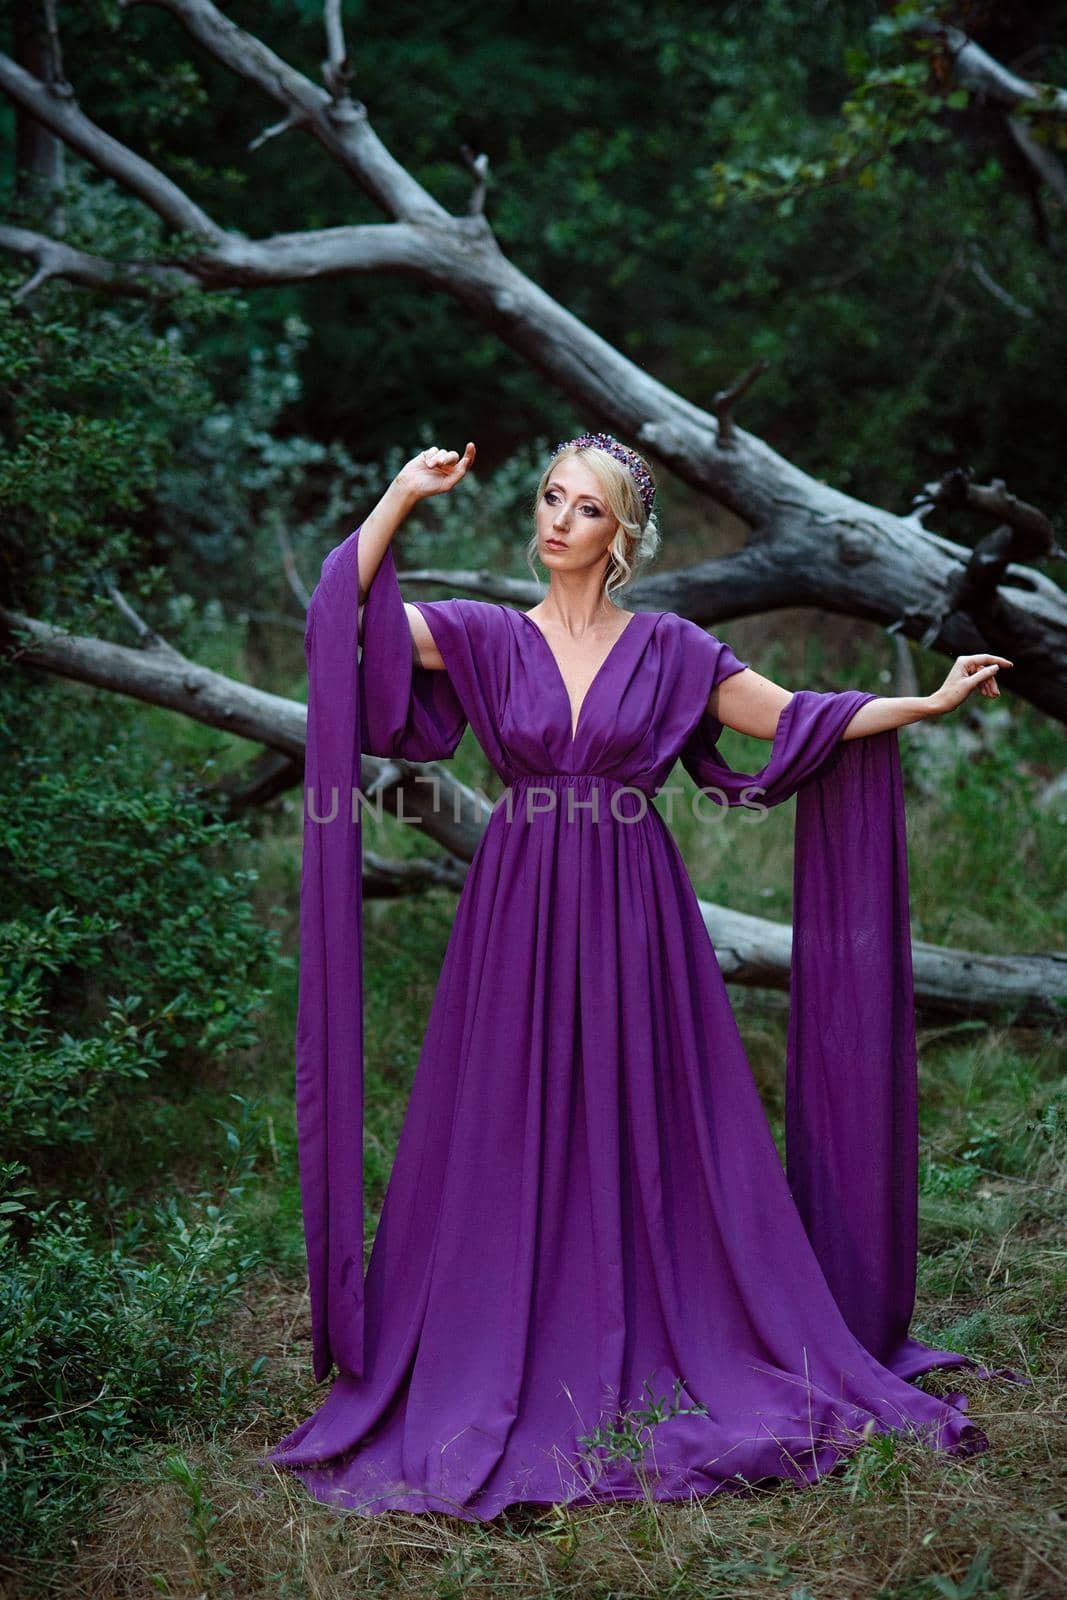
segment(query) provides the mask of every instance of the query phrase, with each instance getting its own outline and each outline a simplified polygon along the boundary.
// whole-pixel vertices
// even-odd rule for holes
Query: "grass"
[[[682,1600],[928,1600],[1052,1600],[1067,1591],[1067,1484],[1062,1419],[1067,1373],[1067,1045],[1057,1032],[920,1019],[921,1240],[915,1335],[1032,1373],[1032,1387],[988,1383],[955,1370],[925,1375],[929,1392],[964,1391],[992,1446],[984,1455],[954,1461],[900,1435],[875,1435],[820,1484],[713,1496],[690,1504],[645,1502],[576,1511],[563,1506],[513,1509],[490,1525],[395,1513],[373,1519],[341,1515],[315,1502],[297,1480],[263,1475],[254,1459],[319,1404],[326,1389],[311,1383],[292,1101],[292,1030],[295,1022],[299,821],[291,801],[279,808],[258,852],[260,909],[283,929],[285,954],[258,1046],[222,1081],[200,1084],[178,1104],[158,1103],[138,1168],[147,1179],[182,1126],[181,1182],[199,1186],[217,1159],[217,1127],[231,1089],[257,1100],[270,1133],[240,1201],[243,1225],[262,1258],[223,1331],[237,1362],[265,1355],[265,1399],[250,1404],[241,1425],[192,1429],[151,1441],[133,1464],[103,1484],[99,1517],[46,1565],[22,1570],[19,1590],[78,1596],[291,1597],[410,1596],[414,1600],[515,1596],[583,1600],[666,1595]],[[1062,731],[1015,702],[996,752],[959,768],[929,801],[909,790],[909,835],[916,934],[993,950],[1055,948],[1063,922],[1065,824],[1036,805],[1039,778],[1063,764]],[[451,920],[452,898],[434,893],[367,906],[367,1205],[377,1217]],[[758,827],[674,828],[700,894],[780,919],[790,915],[792,804]],[[807,660],[795,637],[759,666],[772,677],[816,687],[876,684],[888,655],[878,631],[848,627],[827,662]],[[775,1138],[782,1143],[785,996],[735,988],[730,992]],[[430,850],[423,838],[387,822],[369,844],[383,854]],[[729,735],[725,753],[734,765],[761,765],[767,747]],[[468,733],[456,761],[461,777],[485,781],[486,765]]]

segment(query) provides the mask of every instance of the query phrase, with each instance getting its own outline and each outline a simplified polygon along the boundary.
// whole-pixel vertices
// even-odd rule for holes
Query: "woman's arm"
[[[359,568],[359,636],[362,640],[363,612],[367,596],[390,542],[401,524],[420,498],[403,485],[398,476],[388,487],[379,502],[361,524],[357,553]],[[444,665],[425,620],[414,605],[404,601],[404,607],[412,637],[413,658],[419,665],[440,670]]]
[[[402,522],[421,499],[450,489],[467,473],[476,452],[474,443],[469,441],[461,458],[457,451],[446,451],[433,447],[421,452],[401,469],[372,511],[361,523],[357,552],[359,572],[359,631],[361,636],[364,604],[387,548]],[[405,602],[404,606],[412,636],[414,659],[422,666],[442,670],[444,665],[425,620],[414,605]]]
[[[880,697],[861,706],[840,736],[844,739],[866,736],[945,714],[958,706],[977,688],[990,699],[1000,696],[995,680],[999,667],[1012,667],[1010,660],[989,653],[958,657],[941,687],[928,696]],[[792,697],[791,692],[747,667],[726,679],[711,692],[706,710],[724,725],[756,737],[773,739],[782,710]]]

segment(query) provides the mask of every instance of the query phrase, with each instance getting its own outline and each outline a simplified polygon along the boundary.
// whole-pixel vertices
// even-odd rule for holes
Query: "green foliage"
[[[217,1190],[139,1208],[118,1184],[111,1190],[111,1237],[102,1243],[87,1204],[78,1198],[34,1204],[20,1161],[0,1162],[0,1459],[0,1547],[9,1561],[17,1555],[63,1566],[66,1536],[92,1510],[105,1473],[126,1469],[145,1440],[192,1421],[209,1430],[234,1425],[249,1404],[264,1401],[260,1375],[265,1357],[238,1362],[226,1347],[226,1316],[258,1261],[231,1215],[253,1171],[262,1136],[256,1109],[238,1096],[236,1123],[222,1123],[231,1158]]]
[[[16,682],[10,669],[0,687],[0,1150],[91,1140],[96,1109],[121,1094],[134,1104],[137,1081],[156,1079],[163,1068],[225,1058],[255,1042],[254,1018],[267,990],[277,935],[258,921],[250,898],[256,868],[232,864],[248,839],[246,824],[213,821],[196,791],[156,772],[137,744],[135,710],[47,685]]]
[[[3,446],[0,450],[0,501],[4,506],[5,535],[2,574],[4,599],[38,615],[56,617],[88,598],[90,577],[107,567],[123,575],[134,561],[135,520],[168,453],[166,418],[193,400],[197,385],[194,370],[164,339],[150,335],[119,311],[64,291],[47,321],[14,303],[11,292],[15,274],[7,267],[0,276],[0,368],[3,372]]]
[[[860,188],[871,189],[889,180],[893,163],[900,160],[909,145],[939,145],[952,137],[941,118],[945,111],[963,111],[971,101],[966,87],[944,88],[943,74],[932,72],[929,58],[943,47],[913,31],[916,19],[930,15],[906,3],[874,19],[869,28],[870,49],[855,43],[842,49],[842,59],[852,84],[826,133],[813,126],[800,133],[806,147],[825,145],[821,153],[808,156],[801,152],[750,153],[743,166],[729,159],[714,162],[701,176],[712,205],[719,209],[733,200],[775,201],[777,217],[790,217],[799,198],[824,184],[853,180]],[[795,15],[793,6],[774,6],[777,23],[788,25]]]
[[[344,7],[358,93],[386,144],[447,208],[462,213],[471,187],[460,144],[490,155],[487,212],[506,255],[647,370],[702,404],[762,355],[771,367],[745,399],[740,421],[819,477],[895,509],[944,465],[965,463],[1059,514],[1059,462],[1047,445],[1065,349],[1058,264],[1063,226],[1004,130],[1002,110],[935,79],[931,51],[908,37],[908,11],[773,3],[741,7],[485,8],[475,22],[451,0],[413,7]],[[223,1315],[256,1262],[245,1227],[276,1252],[281,1216],[294,1284],[302,1269],[291,1101],[291,1018],[274,983],[265,1030],[258,1014],[278,957],[253,908],[263,843],[210,819],[188,753],[242,753],[196,724],[75,686],[37,686],[20,664],[0,682],[0,1153],[8,1152],[0,1198],[0,1453],[0,1539],[50,1562],[90,1512],[99,1481],[183,1425],[232,1427],[258,1373],[222,1353]],[[522,576],[530,490],[546,445],[590,419],[451,296],[394,274],[124,302],[49,281],[15,305],[27,269],[6,259],[0,271],[0,596],[56,623],[133,642],[105,587],[111,578],[165,636],[196,658],[288,693],[301,677],[301,607],[282,574],[282,544],[304,584],[419,444],[478,442],[479,466],[458,492],[421,505],[397,545],[403,567],[484,566]],[[1063,1316],[1057,1252],[1031,1265],[1013,1239],[1047,1229],[1063,1186],[1064,1096],[1051,1040],[1046,1063],[982,1025],[948,1051],[924,1050],[923,1204],[929,1315],[956,1343],[1037,1354]],[[63,11],[64,56],[83,108],[178,181],[224,225],[252,237],[384,218],[303,132],[246,148],[276,112],[151,9],[92,0]],[[916,933],[972,946],[1049,947],[1064,833],[1022,777],[1047,780],[1058,759],[1052,730],[1034,716],[1004,730],[1004,758],[968,762],[909,810]],[[385,1184],[448,926],[448,899],[371,909],[366,1183],[375,1204]],[[67,243],[116,260],[182,261],[198,248],[68,151],[63,208]],[[271,1027],[257,1063],[274,1097],[273,1186],[223,1178],[199,1131],[221,1076]],[[734,827],[703,864],[716,896],[783,916],[789,904],[788,839]],[[234,0],[225,11],[317,81],[323,52],[321,0]],[[231,1577],[203,1471],[168,1441],[163,1472],[188,1498],[178,1538],[209,1583]],[[989,43],[995,54],[1053,82],[1065,75],[1053,27],[1018,14]],[[840,1480],[858,1512],[893,1495],[904,1456],[883,1436],[867,1443]],[[761,1087],[777,1095],[784,1042],[775,1007],[738,996]],[[909,1594],[985,1592],[989,1571],[968,1555],[954,1576],[903,1580]],[[769,1555],[717,1574],[785,1582],[795,1558]],[[295,838],[281,831],[276,847],[295,948]],[[1039,102],[1016,111],[1039,144],[1063,138]],[[113,1135],[124,1119],[152,1136],[140,1166]],[[144,1201],[130,1174],[188,1186]],[[468,735],[459,771],[481,779],[485,760]],[[937,530],[965,542],[979,529],[951,512]],[[9,220],[47,231],[47,219],[12,200]],[[988,1287],[1005,1245],[1003,1299]]]
[[[647,1451],[652,1442],[652,1430],[659,1424],[676,1416],[691,1415],[708,1415],[708,1408],[702,1404],[679,1405],[682,1383],[675,1377],[673,1384],[673,1399],[668,1401],[666,1396],[655,1398],[650,1380],[646,1377],[640,1388],[647,1401],[647,1405],[624,1408],[616,1415],[597,1424],[590,1433],[578,1435],[576,1441],[590,1461],[599,1464],[596,1452],[601,1450],[607,1462],[626,1461],[643,1468]]]
[[[194,600],[207,592],[236,611],[270,592],[271,583],[279,590],[279,605],[293,603],[280,592],[284,547],[289,547],[309,589],[318,580],[313,553],[323,554],[356,525],[358,508],[374,503],[389,481],[379,463],[360,463],[343,445],[285,431],[285,414],[303,397],[298,361],[312,331],[299,315],[286,316],[280,337],[248,348],[246,366],[231,397],[214,396],[177,445],[152,499],[158,517],[155,547],[175,585]],[[184,336],[175,329],[175,344]]]
[[[1060,404],[1059,211],[1035,221],[1042,194],[1003,125],[1004,109],[958,87],[938,43],[913,30],[915,8],[900,4],[876,15],[849,5],[810,8],[780,0],[759,7],[704,10],[623,0],[606,13],[502,8],[468,28],[451,0],[347,14],[357,93],[386,144],[445,207],[462,214],[471,188],[460,146],[486,152],[491,162],[487,212],[504,251],[566,306],[659,377],[701,403],[763,356],[772,365],[744,400],[744,422],[815,475],[899,510],[931,473],[963,462],[1055,510],[1060,486],[1043,440]],[[590,423],[451,297],[392,273],[254,289],[209,330],[202,319],[227,296],[190,296],[179,317],[210,366],[223,408],[237,400],[254,349],[270,352],[292,315],[314,332],[291,353],[300,381],[270,426],[276,440],[298,435],[364,463],[416,445],[422,418],[442,438],[478,436],[480,473],[523,441]],[[271,115],[248,87],[201,52],[183,54],[149,8],[120,12],[111,0],[90,0],[63,22],[81,102],[179,178],[222,224],[252,236],[383,219],[380,210],[301,131],[246,149]],[[322,56],[322,10],[314,4],[236,2],[226,13],[316,80]],[[114,200],[114,184],[85,179],[76,221],[107,216],[124,258],[175,247],[142,205]],[[1067,71],[1054,29],[1020,14],[985,38],[983,16],[967,19],[982,44],[1053,83]],[[225,578],[225,544],[243,524],[229,484],[218,508],[188,530],[207,577]],[[1054,142],[1062,126],[1037,99],[1015,111],[1038,141]],[[345,466],[308,463],[309,486],[335,479],[344,505]],[[195,451],[186,475],[206,502],[211,466],[198,484]],[[242,530],[263,514],[264,495],[252,492]],[[950,536],[971,539],[975,520],[960,517]],[[289,501],[298,528],[309,504],[297,493]],[[75,242],[101,250],[104,242],[81,229]],[[755,212],[749,194],[771,202]]]

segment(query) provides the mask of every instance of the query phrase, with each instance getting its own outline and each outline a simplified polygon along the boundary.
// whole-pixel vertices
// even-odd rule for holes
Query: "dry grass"
[[[47,1592],[78,1600],[129,1600],[162,1595],[194,1600],[326,1600],[378,1595],[444,1600],[466,1596],[590,1600],[666,1595],[681,1600],[970,1600],[1063,1600],[1067,1593],[1067,1481],[1063,1423],[1067,1378],[1067,1133],[1039,1137],[1034,1117],[1063,1078],[1062,1043],[998,1028],[946,1044],[932,1027],[922,1038],[923,1153],[949,1178],[963,1164],[979,1175],[971,1189],[924,1190],[916,1335],[1031,1372],[1027,1388],[943,1370],[921,1380],[929,1392],[963,1391],[992,1448],[957,1461],[901,1436],[876,1436],[815,1487],[782,1486],[679,1503],[512,1508],[489,1524],[398,1512],[368,1518],[322,1506],[293,1477],[260,1469],[256,1460],[324,1398],[308,1376],[308,1300],[290,1281],[266,1274],[249,1283],[226,1336],[237,1361],[267,1356],[264,1378],[272,1400],[238,1433],[170,1437],[145,1452],[136,1471],[108,1483],[91,1532],[70,1549],[54,1551],[55,1567],[24,1568],[18,1596]],[[706,893],[730,875],[731,902],[775,916],[788,915],[788,838],[763,833],[731,842],[684,840],[692,868]],[[735,992],[733,997],[757,1081],[779,1136],[784,997]],[[810,632],[785,628],[777,667],[783,682],[803,682]],[[834,629],[830,644],[831,681],[841,681],[852,651],[870,643],[862,628]],[[965,1155],[975,1119],[995,1125],[1003,1146],[992,1155]],[[934,873],[916,896],[936,907],[950,903],[943,874]],[[744,660],[757,641],[752,621],[725,630]],[[1041,850],[1017,863],[1023,882],[1043,884]],[[909,818],[917,860],[928,859],[921,806]],[[277,1028],[282,1060],[292,1025],[288,1012]],[[409,1001],[410,1025],[416,1039],[424,1006]],[[977,898],[990,911],[1011,909],[987,893]],[[395,980],[410,997],[411,974],[406,968]],[[952,819],[952,838],[970,835]]]
[[[379,1594],[402,1596],[675,1596],[761,1600],[775,1592],[801,1600],[858,1600],[876,1596],[994,1594],[1009,1600],[1060,1600],[1067,1591],[1066,1520],[1051,1508],[1066,1503],[1061,1428],[1064,1378],[1062,1363],[1024,1392],[964,1379],[976,1417],[990,1433],[992,1450],[961,1462],[936,1456],[914,1441],[883,1454],[867,1447],[814,1488],[709,1496],[694,1503],[509,1513],[486,1525],[398,1512],[369,1519],[333,1511],[313,1501],[296,1479],[260,1476],[253,1459],[270,1440],[257,1429],[214,1444],[188,1442],[182,1452],[200,1484],[201,1504],[158,1466],[141,1483],[118,1486],[108,1504],[99,1538],[83,1553],[66,1591],[71,1596],[305,1596],[312,1600]],[[920,1582],[933,1574],[949,1581],[943,1589]]]
[[[274,1280],[252,1285],[230,1333],[240,1355],[267,1352],[269,1392],[286,1398],[282,1414],[262,1414],[237,1436],[177,1439],[144,1460],[140,1478],[110,1486],[95,1535],[65,1574],[65,1596],[134,1600],[150,1596],[329,1600],[379,1594],[418,1600],[514,1596],[559,1600],[650,1596],[734,1600],[925,1600],[925,1596],[992,1596],[996,1600],[1062,1600],[1067,1591],[1067,1479],[1063,1422],[1067,1385],[1067,1337],[1062,1329],[1044,1336],[1026,1388],[946,1369],[922,1379],[930,1392],[963,1390],[992,1447],[980,1456],[953,1459],[902,1436],[876,1436],[814,1487],[780,1486],[674,1504],[653,1502],[571,1511],[565,1506],[511,1508],[489,1524],[396,1512],[373,1518],[337,1511],[314,1500],[296,1478],[258,1468],[257,1459],[322,1398],[307,1380],[307,1297]],[[1060,1149],[1034,1172],[1029,1186],[1044,1193],[1043,1226],[970,1236],[952,1271],[959,1292],[920,1296],[916,1325],[938,1326],[971,1310],[981,1285],[1013,1277],[1020,1297],[1001,1311],[1003,1330],[1013,1314],[1033,1334],[1041,1316],[1042,1262],[1062,1282],[1067,1169]]]

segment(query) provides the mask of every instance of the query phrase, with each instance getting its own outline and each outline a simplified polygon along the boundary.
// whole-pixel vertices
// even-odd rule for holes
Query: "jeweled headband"
[[[639,456],[612,436],[604,433],[585,433],[575,438],[557,444],[553,453],[553,458],[565,449],[571,447],[582,448],[594,446],[604,450],[626,465],[638,488],[647,516],[652,514],[655,494],[655,488],[650,474]]]

